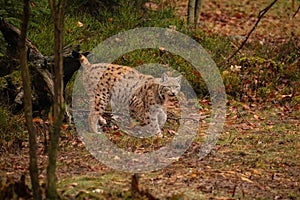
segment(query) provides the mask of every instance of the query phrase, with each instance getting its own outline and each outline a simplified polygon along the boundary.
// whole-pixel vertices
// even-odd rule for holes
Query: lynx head
[[[181,88],[181,80],[182,76],[181,75],[177,77],[170,77],[165,73],[163,73],[160,79],[160,95],[162,95],[172,97],[176,96],[179,92]]]

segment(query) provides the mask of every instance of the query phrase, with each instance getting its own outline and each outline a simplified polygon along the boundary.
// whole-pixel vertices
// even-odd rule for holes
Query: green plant
[[[24,122],[25,118],[21,115],[13,115],[9,110],[9,109],[4,106],[0,105],[0,147],[10,147],[12,144],[17,143],[24,141],[27,137],[27,132],[25,132]]]

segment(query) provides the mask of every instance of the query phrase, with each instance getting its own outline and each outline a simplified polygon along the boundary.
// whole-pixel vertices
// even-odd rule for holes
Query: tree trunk
[[[195,12],[196,0],[189,0],[188,3],[188,16],[187,20],[188,24],[193,25],[194,23],[195,16]]]
[[[64,17],[63,0],[58,0],[57,4],[55,0],[49,0],[49,3],[53,19],[54,19],[54,39],[55,43],[54,50],[54,85],[53,108],[53,113],[52,111],[54,121],[51,129],[50,138],[50,144],[48,154],[48,159],[47,178],[48,182],[47,193],[47,199],[56,199],[58,198],[56,182],[56,166],[58,147],[59,137],[64,113],[63,104],[63,51],[64,21]]]
[[[22,28],[19,41],[20,59],[21,71],[23,83],[24,97],[24,110],[26,121],[26,125],[28,130],[29,136],[29,148],[30,160],[29,167],[32,187],[33,193],[33,197],[38,200],[42,199],[40,187],[38,177],[38,171],[37,156],[36,152],[37,148],[36,136],[36,132],[33,125],[32,116],[32,110],[31,87],[31,82],[30,78],[29,69],[27,65],[27,57],[26,38],[29,18],[29,14],[30,10],[29,0],[24,0],[24,6],[23,17]]]
[[[194,21],[194,25],[196,29],[198,27],[198,23],[199,19],[201,13],[202,3],[203,0],[196,0],[195,11],[194,18],[195,16]]]
[[[195,29],[197,27],[198,21],[200,16],[202,4],[202,0],[189,0],[188,3],[188,16],[187,20],[188,24],[193,25]]]

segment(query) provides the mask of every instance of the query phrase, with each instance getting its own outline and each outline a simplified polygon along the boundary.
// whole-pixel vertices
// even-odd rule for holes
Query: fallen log
[[[46,106],[50,106],[54,92],[54,86],[52,74],[53,68],[53,56],[47,56],[43,55],[29,38],[26,38],[27,56],[32,76],[32,84],[36,93],[35,98],[38,98],[36,102],[38,102],[35,107],[41,107],[41,109]],[[9,74],[18,69],[17,68],[19,56],[18,46],[18,42],[20,37],[20,31],[18,28],[2,19],[0,19],[0,29],[6,42],[6,54],[5,58],[0,58],[0,77]],[[78,59],[79,55],[80,47],[78,46],[70,46],[64,49],[64,85],[66,86],[72,77],[75,72],[80,68],[80,63]],[[19,91],[14,98],[18,95],[18,102],[20,99],[20,93],[23,91]],[[84,55],[89,54],[87,53],[83,53]],[[48,99],[44,99],[48,97]]]

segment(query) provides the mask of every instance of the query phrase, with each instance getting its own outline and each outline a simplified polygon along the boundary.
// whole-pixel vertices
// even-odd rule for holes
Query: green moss
[[[100,175],[96,177],[84,176],[71,177],[60,181],[58,184],[63,191],[63,196],[72,196],[77,198],[75,199],[87,199],[85,198],[94,199],[105,199],[109,198],[116,199],[133,199],[131,192],[129,189],[130,183],[129,181],[131,177],[127,174],[116,172],[109,172],[101,176]],[[114,183],[117,182],[117,184]]]
[[[8,80],[14,85],[21,85],[22,82],[21,71],[15,71],[10,74],[3,77],[0,77],[0,91],[8,87]]]
[[[24,121],[24,117],[19,115],[12,115],[12,113],[5,107],[0,105],[0,140],[12,143],[14,142],[23,141],[27,138],[27,133],[25,132]],[[4,143],[0,143],[1,146]]]
[[[292,97],[292,102],[294,102],[296,104],[300,104],[300,94],[299,94],[296,96]]]

